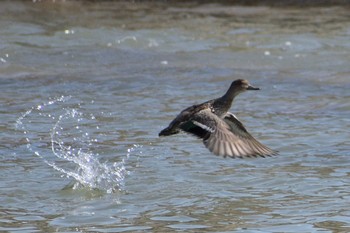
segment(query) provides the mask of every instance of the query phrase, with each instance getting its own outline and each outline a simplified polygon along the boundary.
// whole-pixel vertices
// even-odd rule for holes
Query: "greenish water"
[[[0,195],[0,232],[303,232],[350,232],[349,164],[350,63],[350,16],[347,8],[336,7],[322,8],[289,8],[243,7],[214,4],[178,3],[180,4],[116,2],[26,2],[8,1],[0,3]],[[237,98],[232,109],[252,134],[269,147],[280,151],[280,155],[274,158],[238,160],[220,158],[209,153],[199,140],[184,134],[172,137],[158,138],[158,133],[185,107],[222,95],[233,79],[246,78],[254,85],[261,88],[260,92],[245,93]]]

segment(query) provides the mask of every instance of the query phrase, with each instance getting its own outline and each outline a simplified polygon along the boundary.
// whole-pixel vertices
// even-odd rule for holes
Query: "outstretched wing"
[[[231,113],[227,113],[223,120],[211,112],[210,109],[205,109],[194,115],[191,120],[185,125],[188,126],[194,125],[188,128],[191,130],[184,130],[202,138],[204,144],[212,153],[226,157],[227,156],[234,158],[255,157],[263,157],[275,155],[278,153],[272,150],[259,142],[248,132],[240,121]]]

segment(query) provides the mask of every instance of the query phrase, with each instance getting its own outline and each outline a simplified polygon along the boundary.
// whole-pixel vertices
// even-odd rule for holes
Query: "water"
[[[349,164],[349,105],[350,17],[346,8],[289,8],[241,7],[216,4],[198,4],[191,2],[181,4],[113,2],[11,2],[0,2],[0,112],[1,116],[0,159],[0,231],[9,232],[242,232],[350,232]],[[158,133],[182,108],[222,95],[232,80],[245,77],[262,91],[245,93],[237,98],[232,110],[258,139],[272,148],[280,151],[280,155],[274,158],[241,160],[225,159],[210,154],[198,140],[187,135],[159,138]]]
[[[126,172],[124,164],[124,159],[119,163],[115,162],[111,165],[104,163],[101,164],[98,158],[99,154],[91,150],[93,148],[93,144],[98,142],[98,138],[90,138],[90,134],[97,134],[100,139],[104,135],[99,131],[100,125],[95,127],[98,132],[93,132],[87,125],[92,126],[97,117],[91,113],[87,115],[74,108],[61,105],[68,102],[72,98],[63,96],[38,105],[24,113],[16,122],[16,128],[22,130],[25,137],[28,151],[33,153],[49,166],[68,177],[72,177],[76,182],[72,184],[73,189],[81,185],[93,189],[99,189],[107,191],[107,193],[122,189]],[[59,165],[54,161],[49,161],[43,154],[52,153],[54,160],[58,159],[60,161],[70,162],[73,166],[68,170]],[[49,118],[45,125],[50,127],[43,127],[40,134],[37,129],[29,129],[29,127],[36,125],[36,119],[42,119]],[[42,142],[51,141],[51,151],[46,150],[42,153],[43,148]],[[129,148],[125,159],[127,159],[130,153],[136,146]],[[49,133],[49,138],[41,137],[37,138],[37,134],[45,135]],[[54,113],[57,109],[63,110],[62,112]],[[80,108],[81,102],[76,105]]]

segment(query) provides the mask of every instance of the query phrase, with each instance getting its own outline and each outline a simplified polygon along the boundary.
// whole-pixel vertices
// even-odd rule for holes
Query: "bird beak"
[[[250,85],[247,87],[247,90],[260,90],[260,88],[254,87]]]

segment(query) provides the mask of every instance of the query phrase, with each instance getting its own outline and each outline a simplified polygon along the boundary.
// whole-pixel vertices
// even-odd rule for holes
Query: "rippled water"
[[[350,16],[347,8],[290,8],[244,7],[216,4],[176,3],[86,2],[0,2],[0,112],[1,116],[0,159],[0,231],[9,232],[209,232],[350,232],[350,172],[349,167],[350,89]],[[236,99],[232,110],[258,139],[272,148],[280,151],[280,155],[274,158],[239,160],[219,158],[209,153],[198,139],[186,135],[158,138],[158,133],[182,108],[222,95],[232,80],[245,77],[262,91],[245,93]]]

